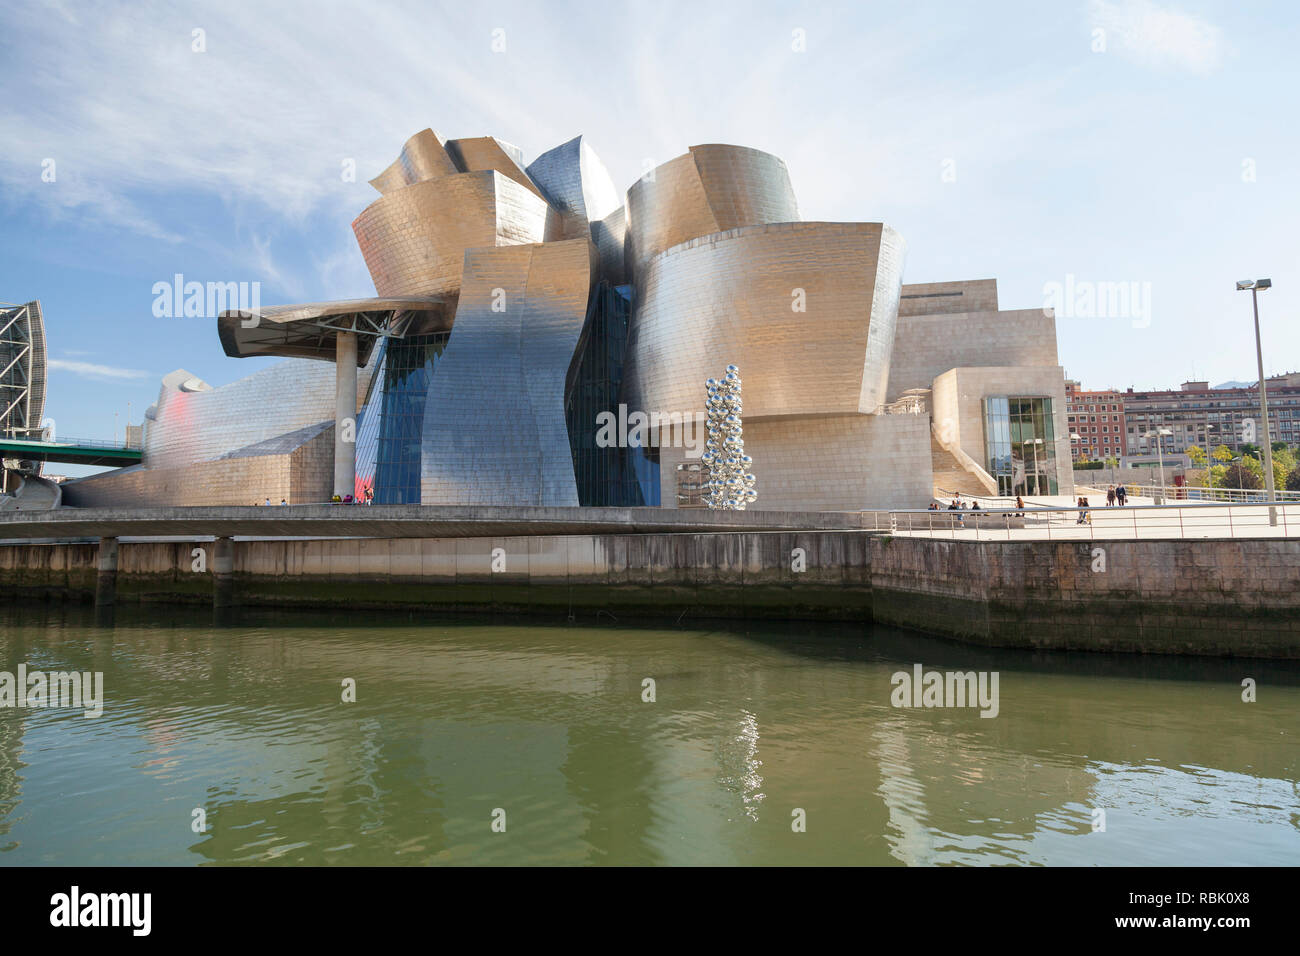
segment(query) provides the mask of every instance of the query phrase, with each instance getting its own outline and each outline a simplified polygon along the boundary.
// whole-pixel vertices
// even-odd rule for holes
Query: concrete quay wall
[[[990,646],[1300,659],[1300,541],[1282,539],[1095,541],[958,541],[843,531],[572,535],[463,538],[290,539],[115,543],[110,562],[103,543],[0,545],[0,600],[124,601],[517,612],[580,620],[641,617],[660,619],[767,618],[876,621]]]
[[[570,614],[592,618],[602,611],[662,616],[870,620],[870,587],[866,535],[860,532],[809,532],[589,535],[421,539],[409,538],[234,541],[233,568],[234,603],[249,605],[344,606],[362,608],[407,607]],[[215,541],[188,542],[120,542],[116,572],[116,601],[212,602]],[[0,598],[92,599],[96,592],[96,544],[21,544],[0,546]]]
[[[962,541],[880,536],[870,543],[873,619],[990,646],[1300,659],[1300,539],[1031,541]]]

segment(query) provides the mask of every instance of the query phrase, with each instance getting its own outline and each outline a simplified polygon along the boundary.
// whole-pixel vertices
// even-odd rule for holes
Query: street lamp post
[[[1163,457],[1161,441],[1161,436],[1172,436],[1172,430],[1161,427],[1145,432],[1142,437],[1145,438],[1155,437],[1157,442],[1160,480],[1160,504],[1164,504],[1166,495],[1165,488],[1165,478],[1163,468]]]
[[[1069,439],[1073,442],[1082,440],[1082,436],[1076,432],[1071,431],[1069,435]]]
[[[1259,380],[1263,437],[1263,450],[1266,487],[1269,504],[1269,513],[1270,525],[1277,526],[1277,515],[1274,503],[1276,496],[1274,479],[1267,399],[1259,321],[1257,294],[1258,290],[1271,288],[1271,279],[1240,280],[1235,285],[1238,291],[1250,290],[1252,294]]]
[[[1205,428],[1205,457],[1206,463],[1205,467],[1206,481],[1206,487],[1212,491],[1213,487],[1213,478],[1211,468],[1210,446],[1211,442],[1210,430],[1217,430],[1217,425],[1207,422]],[[1213,501],[1213,496],[1211,493],[1208,498]]]

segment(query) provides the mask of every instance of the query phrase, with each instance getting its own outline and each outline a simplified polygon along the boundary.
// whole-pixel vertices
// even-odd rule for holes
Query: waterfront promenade
[[[91,601],[107,609],[118,603],[203,603],[225,613],[240,605],[411,609],[528,614],[564,620],[763,619],[876,621],[992,646],[1300,659],[1300,518],[1279,504],[1278,526],[1269,524],[1266,506],[1115,509],[1079,526],[1074,512],[1027,508],[1023,515],[992,512],[861,512],[801,513],[670,511],[655,509],[569,509],[324,506],[169,509],[149,511],[67,511],[12,515],[0,521],[0,593],[4,600]],[[1178,510],[1221,516],[1199,528]]]

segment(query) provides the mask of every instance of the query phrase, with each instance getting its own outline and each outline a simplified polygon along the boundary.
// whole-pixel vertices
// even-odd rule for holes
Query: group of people
[[[371,505],[373,501],[374,495],[373,488],[367,487],[363,494],[355,496],[351,494],[340,496],[336,494],[332,496],[331,503],[336,504],[344,504]]]
[[[350,494],[342,496],[336,494],[329,500],[333,504],[347,504],[368,505],[372,504],[374,496],[373,488],[367,487],[363,493],[355,496]],[[272,500],[268,497],[262,502],[254,502],[254,506],[272,506]],[[288,506],[287,499],[282,498],[278,505],[283,506]]]
[[[1091,517],[1088,509],[1090,505],[1086,497],[1079,497],[1077,500],[1077,506],[1080,510],[1075,524],[1091,524]]]
[[[981,510],[978,500],[972,503],[965,502],[959,495],[953,498],[947,510],[951,511],[970,510]],[[941,510],[938,504],[932,501],[928,507],[928,510],[935,511]]]
[[[1127,488],[1122,484],[1109,486],[1107,493],[1107,506],[1125,506],[1127,501]],[[968,502],[962,499],[960,495],[955,495],[947,507],[948,511],[982,510],[978,501]],[[1090,503],[1087,497],[1078,497],[1076,503],[1079,510],[1076,524],[1091,524]],[[1022,496],[1018,495],[1015,500],[1016,517],[1024,517],[1026,505]],[[931,511],[942,511],[939,503],[932,501],[927,508]],[[963,522],[964,518],[960,513],[957,517],[958,522]]]

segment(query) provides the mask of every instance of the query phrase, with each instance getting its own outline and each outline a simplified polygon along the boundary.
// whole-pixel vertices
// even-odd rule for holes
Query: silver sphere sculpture
[[[753,459],[744,452],[741,390],[742,382],[737,365],[728,365],[721,379],[709,378],[706,383],[706,395],[708,439],[702,460],[708,470],[704,503],[712,510],[743,510],[757,499],[756,479],[752,471]]]

